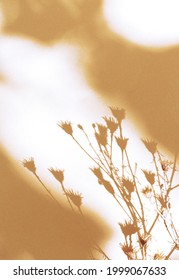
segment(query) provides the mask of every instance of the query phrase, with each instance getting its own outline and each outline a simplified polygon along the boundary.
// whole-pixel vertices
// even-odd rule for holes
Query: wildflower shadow
[[[74,215],[71,210],[64,207],[60,209],[49,196],[45,196],[39,192],[39,184],[29,181],[9,159],[3,151],[0,151],[0,207],[0,224],[1,228],[0,239],[0,248],[1,250],[0,259],[20,259],[24,258],[37,259],[82,259],[89,259],[88,253],[92,246],[90,241],[87,237],[86,230],[81,220],[80,216]],[[104,242],[106,235],[103,229],[107,226],[93,213],[87,214],[85,218],[92,232],[94,240]]]
[[[171,255],[179,248],[179,241],[178,232],[174,224],[171,213],[170,192],[178,188],[179,184],[173,185],[173,181],[175,174],[178,170],[176,165],[177,161],[177,152],[175,155],[174,162],[168,161],[163,154],[159,151],[157,142],[150,140],[141,140],[145,147],[152,157],[151,167],[154,171],[142,169],[142,174],[146,182],[151,185],[141,188],[140,175],[137,175],[137,165],[135,162],[135,169],[133,169],[133,164],[129,157],[127,144],[129,139],[124,137],[123,127],[122,123],[125,118],[124,109],[114,108],[110,107],[112,114],[115,119],[112,118],[102,117],[106,124],[92,123],[94,141],[91,140],[83,125],[79,124],[77,126],[85,136],[88,146],[85,150],[84,143],[79,142],[75,137],[75,132],[71,123],[61,122],[60,128],[71,137],[71,138],[84,153],[91,159],[95,166],[90,169],[100,185],[114,198],[115,203],[117,202],[121,209],[129,219],[119,223],[124,239],[124,243],[120,243],[120,247],[129,260],[134,259],[148,259],[149,253],[148,246],[153,237],[152,234],[153,228],[160,222],[158,218],[162,218],[164,226],[172,241],[172,245],[169,252],[165,255],[161,252],[156,252],[150,259],[157,259],[161,258],[170,259]],[[81,202],[82,198],[80,194],[70,193],[66,193],[81,212]],[[116,147],[115,152],[120,160],[120,164],[116,164],[113,160],[113,136],[116,141]],[[145,204],[144,197],[148,199],[153,217],[147,215]],[[118,150],[121,150],[119,154]]]

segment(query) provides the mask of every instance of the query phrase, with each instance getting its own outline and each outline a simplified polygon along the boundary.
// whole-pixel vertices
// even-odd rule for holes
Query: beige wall
[[[178,146],[179,135],[178,130],[179,123],[178,110],[179,101],[178,92],[179,85],[178,81],[179,51],[177,46],[169,48],[155,49],[141,47],[130,43],[110,31],[102,16],[102,1],[98,0],[85,1],[74,0],[70,6],[65,0],[43,1],[31,1],[23,0],[11,1],[1,0],[4,22],[2,27],[3,35],[8,35],[33,41],[42,46],[52,46],[56,43],[68,43],[80,47],[79,66],[89,86],[104,103],[126,108],[130,120],[139,129],[140,133],[155,139],[170,152],[174,153]],[[2,200],[1,223],[3,230],[1,236],[1,242],[4,247],[1,258],[19,258],[24,254],[29,254],[31,258],[61,259],[66,258],[83,259],[87,258],[86,252],[89,248],[85,240],[85,234],[76,226],[76,222],[66,210],[61,215],[53,205],[31,187],[29,181],[24,179],[21,173],[16,173],[14,168],[3,153],[1,155],[2,171],[0,175],[2,192]],[[97,239],[104,238],[96,224],[91,224]],[[0,83],[11,83],[2,71],[0,75]],[[107,226],[102,226],[103,230],[108,234]],[[84,244],[79,251],[79,244],[83,240]],[[54,217],[59,215],[57,224]],[[69,221],[63,218],[69,215]],[[54,238],[52,231],[57,233]],[[67,232],[69,236],[64,238]],[[65,230],[62,231],[62,224]],[[92,215],[96,219],[96,214]],[[13,231],[9,230],[11,226]],[[29,222],[28,217],[31,217]]]

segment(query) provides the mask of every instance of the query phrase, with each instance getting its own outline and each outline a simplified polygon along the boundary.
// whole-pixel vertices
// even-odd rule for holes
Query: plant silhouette
[[[26,259],[47,260],[51,259],[64,260],[80,260],[91,259],[90,251],[93,250],[94,242],[104,242],[109,232],[106,224],[101,220],[97,214],[89,213],[92,211],[85,211],[85,219],[94,241],[92,246],[90,237],[82,217],[74,214],[71,210],[66,207],[63,200],[54,193],[49,186],[45,187],[41,180],[32,172],[38,172],[38,166],[36,166],[33,157],[22,162],[25,168],[29,168],[29,172],[34,176],[34,181],[32,176],[28,178],[28,173],[24,174],[18,164],[10,159],[5,152],[1,148],[0,153],[0,203],[1,207],[0,216],[0,223],[1,227],[0,238],[0,260],[21,259]],[[69,197],[74,193],[68,192]],[[107,229],[104,232],[103,228]],[[74,197],[76,199],[76,192]]]
[[[172,218],[170,196],[179,186],[174,184],[177,160],[176,154],[173,163],[161,154],[157,143],[163,145],[175,155],[179,141],[178,82],[179,50],[178,46],[160,49],[146,48],[130,43],[110,30],[104,18],[102,11],[103,0],[75,0],[71,1],[59,0],[50,1],[46,0],[20,0],[12,1],[0,0],[3,13],[3,20],[2,33],[25,37],[47,46],[64,42],[78,47],[80,54],[79,65],[88,84],[110,106],[112,117],[103,117],[103,123],[92,123],[92,130],[93,136],[92,140],[84,127],[79,123],[77,127],[85,137],[89,150],[75,137],[75,130],[71,122],[62,121],[57,124],[77,145],[92,161],[91,171],[95,176],[99,185],[114,201],[124,211],[124,220],[119,222],[119,229],[123,234],[123,241],[120,245],[122,251],[128,259],[170,259],[174,251],[178,249],[178,233]],[[64,210],[58,200],[49,187],[45,185],[38,175],[35,159],[31,158],[22,162],[25,168],[29,170],[43,188],[50,199],[46,203],[35,193],[30,193],[27,182],[25,189],[21,188],[24,182],[18,177],[19,186],[15,186],[16,191],[13,209],[8,206],[9,211],[12,215],[12,221],[9,215],[6,223],[4,219],[7,208],[2,200],[3,209],[1,218],[3,231],[2,238],[8,246],[13,248],[11,255],[5,253],[2,258],[15,258],[17,250],[20,254],[20,249],[30,251],[35,258],[89,258],[93,259],[98,258],[111,259],[105,253],[91,231],[91,227],[87,221],[87,217],[83,214],[82,194],[77,191],[67,187],[64,182],[64,171],[49,166],[49,171],[59,183],[60,187],[69,206],[69,217],[74,216],[73,227],[79,236],[83,230],[88,233],[87,238],[89,242],[81,252],[77,256],[68,251],[61,254],[58,252],[63,251],[60,246],[55,250],[58,238],[52,242],[54,235],[54,225],[60,223],[59,212]],[[147,129],[148,133],[155,141],[150,139],[141,139],[151,157],[152,163],[152,170],[144,169],[137,175],[138,170],[134,168],[128,153],[128,145],[131,140],[125,135],[122,125],[125,118],[125,110],[112,105],[125,107],[135,119],[138,125]],[[163,224],[172,244],[170,252],[161,252],[157,251],[150,255],[150,246],[154,240],[153,231],[159,223]],[[35,224],[30,220],[30,227],[25,221],[25,217],[20,213],[28,200],[27,192],[31,199],[28,203],[27,217],[32,209]],[[9,186],[14,182],[7,175],[3,177],[1,186]],[[45,223],[41,223],[41,218],[37,219],[35,211],[41,213],[44,208],[50,211],[42,215]],[[151,207],[151,217],[148,219],[144,206],[147,202]],[[12,236],[7,228],[9,223],[15,228],[16,236]],[[74,247],[76,252],[80,243],[71,242],[66,248]],[[114,162],[116,148],[120,156],[120,163]],[[5,73],[0,73],[0,83],[6,81]],[[30,233],[32,228],[35,241],[31,242]],[[47,247],[42,240],[46,240],[51,250],[47,251]],[[21,206],[17,207],[19,200],[19,193],[23,198],[20,202]],[[2,187],[3,197],[7,199],[7,194]],[[64,232],[69,232],[72,228],[68,225]],[[38,234],[42,232],[45,237],[41,240]],[[6,164],[6,158],[2,154],[2,162]],[[9,166],[9,171],[14,179],[14,174]],[[61,236],[61,232],[58,227],[57,233]],[[47,224],[48,231],[44,231]],[[49,229],[53,227],[53,234]],[[59,223],[55,219],[56,215]],[[18,214],[21,218],[17,219]]]
[[[120,244],[122,250],[129,259],[169,259],[173,252],[179,248],[179,239],[178,232],[173,222],[170,198],[171,191],[178,188],[179,184],[173,185],[173,181],[176,170],[177,154],[173,163],[165,159],[159,150],[157,142],[146,139],[140,141],[145,145],[146,151],[150,153],[152,157],[152,170],[141,170],[138,175],[135,170],[128,154],[128,139],[124,135],[122,123],[125,117],[124,109],[115,108],[109,107],[113,116],[109,118],[103,117],[105,124],[93,123],[92,126],[94,139],[92,140],[82,125],[78,123],[77,127],[84,135],[89,146],[87,150],[83,147],[84,143],[80,143],[75,136],[75,130],[71,123],[61,122],[60,127],[78,146],[92,161],[95,166],[90,169],[97,179],[98,184],[104,187],[105,191],[112,195],[116,204],[116,201],[124,213],[125,220],[119,223],[120,228],[124,238],[124,243]],[[169,252],[157,252],[158,247],[154,254],[150,256],[150,246],[156,237],[153,233],[155,227],[163,222],[166,231],[170,238],[172,245]],[[81,205],[81,196],[70,191],[71,200],[77,205],[78,200],[78,209]],[[121,163],[116,165],[114,157],[114,151],[119,154],[118,158],[121,158]],[[148,200],[152,217],[146,214],[146,200]]]

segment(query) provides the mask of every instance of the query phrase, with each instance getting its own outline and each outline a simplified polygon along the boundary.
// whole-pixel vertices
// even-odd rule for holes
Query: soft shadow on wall
[[[129,43],[110,31],[102,16],[102,0],[80,1],[71,1],[71,4],[67,4],[68,1],[57,0],[51,1],[36,1],[18,0],[15,2],[16,8],[7,1],[2,0],[3,8],[5,16],[5,23],[3,29],[3,33],[15,35],[24,36],[48,45],[62,41],[77,44],[81,47],[82,55],[81,64],[85,75],[90,85],[95,89],[97,93],[109,103],[125,107],[129,113],[133,113],[137,120],[148,129],[150,136],[156,138],[160,143],[165,145],[169,150],[173,151],[178,143],[178,102],[178,73],[177,75],[179,51],[177,47],[162,49],[148,49]],[[25,252],[29,252],[37,259],[42,257],[39,252],[45,251],[44,256],[47,252],[42,241],[41,247],[28,250],[33,247],[31,243],[24,241],[28,231],[24,231],[25,226],[20,226],[16,228],[14,221],[12,224],[13,230],[9,231],[10,220],[6,222],[3,215],[1,220],[5,222],[2,227],[8,231],[8,238],[5,231],[2,237],[3,244],[11,244],[13,249],[9,254],[5,252],[3,257],[4,259],[6,254],[12,258],[17,258],[16,252],[20,244]],[[52,251],[48,251],[47,258],[50,259],[60,258],[64,259],[69,258],[61,248],[57,250],[55,241],[50,247]],[[40,217],[37,223],[30,228],[29,232],[33,227],[35,230],[35,243],[37,245],[42,235],[41,232],[46,232],[41,222],[41,212]],[[42,216],[46,225],[46,216],[50,225],[48,229],[55,225],[56,219],[50,220],[49,212]],[[9,211],[16,222],[20,211],[14,216],[14,206],[10,211],[6,204],[3,214]],[[15,229],[19,232],[15,236],[19,236],[18,241],[14,241],[13,231]],[[86,255],[81,256],[69,255],[74,259],[85,259]],[[6,182],[3,181],[1,185],[10,186],[10,182],[7,175]],[[26,189],[23,188],[18,194],[26,197]],[[25,218],[29,215],[28,213],[34,210],[30,204],[29,209]],[[7,188],[6,200],[12,190]],[[43,211],[47,208],[46,201],[42,206]],[[58,251],[58,255],[61,249],[62,256],[53,256]],[[45,235],[45,244],[49,243],[47,235]],[[69,227],[67,226],[63,233],[69,232]],[[35,193],[36,206],[39,202]],[[71,251],[79,254],[76,250],[77,246]],[[35,227],[39,222],[42,227]],[[27,206],[25,202],[22,208],[23,209]],[[39,213],[38,206],[35,213]],[[16,10],[16,15],[11,12]],[[21,227],[23,231],[19,234]]]
[[[51,200],[45,192],[41,193],[42,186],[31,179],[30,180],[24,176],[9,158],[1,148],[0,153],[0,223],[1,230],[0,233],[0,259],[39,259],[80,260],[91,259],[90,253],[96,241],[102,246],[109,237],[110,232],[106,224],[102,222],[100,218],[94,213],[85,210],[85,221],[78,215],[73,214],[70,209],[64,206],[64,201],[59,199],[60,205],[63,204],[63,208]],[[93,255],[100,257],[97,252]],[[93,236],[93,244],[91,241]]]
[[[107,103],[123,106],[130,112],[141,126],[146,128],[150,136],[154,138],[162,144],[169,150],[174,152],[179,142],[179,136],[178,132],[179,124],[179,113],[178,109],[179,101],[178,95],[179,85],[178,79],[179,57],[179,50],[178,46],[158,49],[146,48],[130,43],[110,31],[103,17],[102,10],[103,1],[99,0],[86,1],[82,0],[66,1],[62,0],[46,1],[36,1],[18,0],[11,6],[8,1],[2,0],[2,5],[5,18],[3,31],[9,34],[16,34],[22,36],[27,36],[44,44],[50,44],[61,40],[77,44],[81,47],[83,58],[81,62],[84,72],[89,83],[101,97],[105,99]]]

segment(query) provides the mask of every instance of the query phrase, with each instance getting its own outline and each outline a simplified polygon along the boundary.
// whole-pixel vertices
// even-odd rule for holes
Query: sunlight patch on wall
[[[135,43],[140,44],[146,46],[154,46],[158,47],[162,46],[166,46],[179,43],[179,19],[178,15],[179,7],[179,2],[176,0],[145,0],[147,1],[139,0],[104,0],[103,12],[109,26],[112,30],[127,39]]]
[[[113,250],[108,246],[108,251],[113,258],[118,258],[121,253],[118,247],[114,250],[116,241],[119,237],[118,215],[111,215],[111,213],[117,213],[123,215],[118,206],[109,195],[99,184],[89,168],[95,165],[75,144],[70,137],[63,132],[57,125],[57,121],[72,121],[75,136],[85,147],[89,149],[85,143],[84,138],[77,126],[78,123],[82,124],[89,133],[90,137],[94,140],[93,131],[91,124],[94,122],[104,122],[101,116],[109,115],[109,111],[104,103],[98,99],[94,92],[88,87],[78,65],[78,52],[73,46],[62,44],[57,44],[51,47],[44,47],[30,41],[18,38],[5,36],[0,38],[0,59],[2,70],[7,82],[0,85],[0,117],[1,127],[0,134],[2,144],[13,157],[19,162],[25,158],[34,157],[37,168],[38,175],[58,193],[60,192],[59,184],[53,177],[48,170],[49,167],[59,168],[65,170],[65,184],[71,188],[82,193],[84,205],[90,209],[99,213],[106,222],[114,229]],[[128,136],[134,137],[135,131],[128,128],[128,124],[126,124],[125,129],[130,131]],[[115,153],[118,162],[118,153]],[[135,149],[137,155],[139,149]],[[106,207],[106,201],[108,201],[108,207]]]
[[[114,234],[113,238],[106,246],[107,251],[112,259],[121,258],[122,253],[118,244],[122,240],[118,222],[122,221],[124,216],[118,205],[100,184],[89,169],[95,165],[75,144],[72,140],[69,135],[65,134],[57,125],[57,121],[72,121],[75,132],[75,136],[85,145],[84,137],[82,137],[80,131],[76,126],[79,123],[85,127],[94,141],[94,132],[90,123],[97,122],[103,122],[101,117],[110,113],[107,107],[88,86],[80,70],[78,63],[78,50],[70,45],[62,44],[57,44],[50,47],[45,47],[21,38],[2,36],[0,40],[0,61],[6,81],[0,85],[0,120],[1,126],[0,135],[2,143],[13,157],[19,162],[25,158],[34,157],[38,174],[43,181],[53,188],[56,192],[60,192],[58,183],[48,171],[49,167],[65,169],[65,183],[67,187],[82,193],[84,206],[97,212],[109,225],[113,230]],[[128,119],[124,124],[125,137],[129,138],[128,152],[132,157],[133,167],[136,160],[139,164],[138,168],[148,168],[147,162],[151,166],[151,158],[147,153],[143,145],[137,132]],[[116,165],[120,167],[120,151],[116,149],[114,152],[114,158]]]

